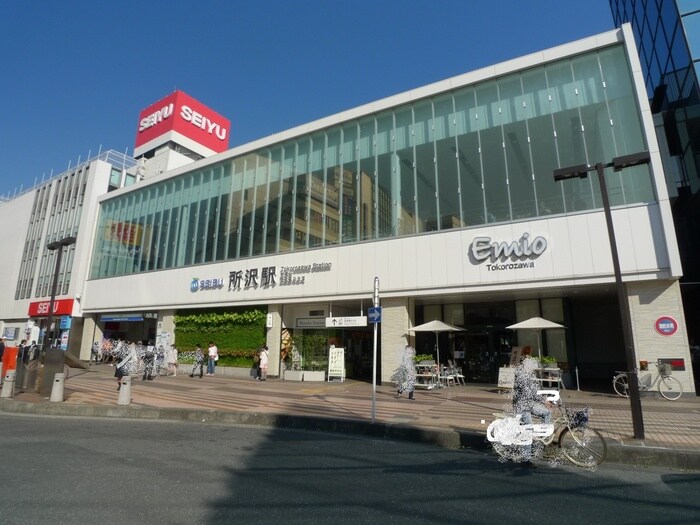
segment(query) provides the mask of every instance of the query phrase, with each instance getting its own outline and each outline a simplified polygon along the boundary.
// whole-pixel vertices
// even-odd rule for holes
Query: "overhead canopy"
[[[433,332],[456,331],[463,331],[463,329],[443,322],[438,320],[434,320],[429,322],[419,325],[409,329],[408,331],[419,332]]]
[[[507,329],[518,330],[536,330],[538,338],[538,355],[541,359],[542,350],[541,337],[541,331],[546,329],[565,328],[565,326],[540,317],[533,317],[526,320],[506,327]]]
[[[540,317],[533,317],[527,320],[505,327],[508,329],[518,330],[521,329],[530,329],[539,330],[557,328],[565,328],[565,326],[548,320]]]
[[[438,320],[434,320],[414,327],[407,330],[410,332],[434,332],[436,339],[436,356],[438,371],[441,371],[440,356],[438,342],[438,332],[459,331],[463,331],[463,329],[443,322]]]

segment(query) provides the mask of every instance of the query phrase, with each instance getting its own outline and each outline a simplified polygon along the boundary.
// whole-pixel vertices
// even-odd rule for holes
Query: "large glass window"
[[[339,124],[143,187],[136,185],[129,192],[101,203],[91,278],[96,278],[385,238],[597,209],[602,206],[596,177],[555,183],[551,174],[556,168],[582,164],[608,163],[614,157],[647,149],[638,105],[623,45],[617,45],[442,93]],[[605,171],[613,206],[652,201],[655,196],[648,166],[640,166],[617,173]],[[70,200],[68,191],[51,209],[58,216]],[[77,191],[77,182],[72,185],[71,195]]]

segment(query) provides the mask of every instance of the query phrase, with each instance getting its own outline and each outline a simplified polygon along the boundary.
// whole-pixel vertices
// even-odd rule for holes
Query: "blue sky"
[[[0,120],[0,195],[7,197],[69,167],[102,147],[132,154],[140,110],[179,88],[231,120],[231,147],[347,109],[449,77],[614,28],[607,0],[365,0],[169,1],[3,0],[0,21],[0,47],[3,51],[3,79],[0,83],[0,99],[3,105]]]

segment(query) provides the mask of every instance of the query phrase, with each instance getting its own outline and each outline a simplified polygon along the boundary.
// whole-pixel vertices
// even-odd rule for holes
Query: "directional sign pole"
[[[376,403],[376,383],[377,361],[377,337],[378,323],[374,322],[373,350],[373,369],[372,392],[372,407],[371,422],[375,423]],[[379,277],[374,277],[374,284],[373,303],[375,308],[379,306]]]

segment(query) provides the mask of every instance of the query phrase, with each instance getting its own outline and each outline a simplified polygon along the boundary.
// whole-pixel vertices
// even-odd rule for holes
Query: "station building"
[[[679,280],[682,274],[665,176],[631,28],[622,28],[435,83],[334,115],[231,149],[223,149],[225,123],[201,108],[183,112],[177,93],[142,112],[139,124],[135,166],[137,183],[96,196],[94,221],[82,224],[75,247],[84,277],[67,292],[82,297],[72,317],[80,319],[68,350],[88,360],[91,343],[104,337],[157,338],[172,336],[178,311],[260,308],[267,312],[267,343],[271,352],[270,375],[281,375],[280,354],[287,334],[313,333],[342,349],[352,377],[368,377],[373,357],[372,325],[358,322],[373,304],[374,282],[378,280],[382,315],[379,327],[378,378],[387,383],[408,340],[420,354],[433,354],[438,346],[442,363],[453,359],[471,382],[495,383],[514,346],[540,348],[583,386],[611,380],[614,371],[627,367],[613,265],[600,188],[594,176],[555,181],[554,170],[572,166],[592,166],[634,153],[649,152],[650,163],[605,173],[637,360],[668,359],[688,393],[694,388]],[[537,315],[566,326],[539,334],[509,330],[507,326]],[[411,327],[437,318],[462,328],[462,332],[413,334]],[[171,154],[190,160],[175,168],[167,164]],[[184,138],[195,127],[200,135],[191,141]]]

